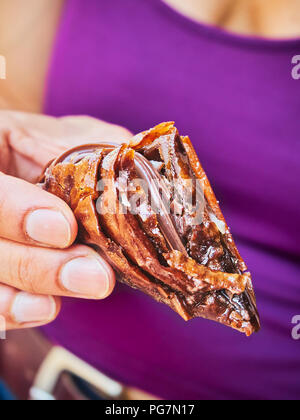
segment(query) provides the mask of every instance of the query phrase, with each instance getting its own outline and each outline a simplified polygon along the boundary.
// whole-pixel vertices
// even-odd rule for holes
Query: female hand
[[[59,313],[61,304],[59,296],[65,296],[90,299],[103,299],[111,293],[115,284],[114,272],[108,264],[91,248],[81,245],[72,245],[77,235],[77,223],[71,210],[63,201],[33,185],[47,163],[68,148],[81,144],[102,141],[122,142],[130,137],[130,133],[123,128],[109,124],[87,117],[68,117],[59,119],[43,116],[4,111],[0,111],[0,298],[0,329],[15,329],[39,326],[51,322]]]

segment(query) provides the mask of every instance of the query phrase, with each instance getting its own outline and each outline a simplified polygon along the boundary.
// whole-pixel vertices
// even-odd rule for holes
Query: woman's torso
[[[166,398],[298,398],[300,394],[300,342],[291,339],[292,318],[300,313],[299,255],[299,181],[300,83],[291,78],[291,57],[300,52],[300,41],[275,42],[237,37],[196,23],[178,14],[158,0],[143,2],[139,0],[89,1],[69,0],[66,6],[54,50],[48,79],[45,112],[58,116],[68,114],[87,114],[125,126],[136,133],[163,120],[175,120],[180,131],[190,135],[219,198],[240,249],[252,272],[262,319],[262,331],[249,339],[224,327],[198,319],[187,324],[168,308],[156,303],[147,297],[124,286],[119,286],[112,296],[103,302],[82,302],[66,300],[59,320],[43,330],[52,338],[114,377]]]
[[[44,85],[54,37],[64,5],[67,0],[28,0],[24,3],[17,0],[0,0],[0,54],[5,57],[7,64],[8,78],[1,83],[0,102],[0,109],[12,109],[31,112],[39,112],[43,111],[44,93]],[[288,8],[285,0],[253,0],[249,3],[242,0],[187,0],[183,2],[179,0],[162,0],[181,13],[198,21],[216,25],[232,32],[255,36],[262,36],[270,38],[288,38],[300,36],[300,6],[298,0],[290,0]]]
[[[136,132],[168,119],[174,119],[182,132],[190,135],[213,184],[242,253],[253,273],[263,327],[261,333],[249,339],[218,325],[202,320],[194,320],[187,324],[167,308],[124,286],[119,286],[110,298],[102,302],[82,302],[66,300],[59,321],[43,330],[53,339],[116,378],[167,398],[300,398],[299,342],[291,339],[292,317],[300,313],[299,256],[299,186],[299,97],[300,82],[291,79],[291,57],[300,53],[300,42],[274,42],[255,41],[228,35],[195,23],[171,10],[159,0],[114,0],[110,2],[99,0],[67,0],[54,50],[48,78],[45,111],[54,115],[87,114],[123,125]],[[42,25],[32,25],[37,40],[43,32],[44,43],[23,61],[21,84],[14,82],[20,71],[9,75],[10,90],[1,93],[0,106],[33,110],[41,109],[44,75],[57,18],[62,1],[55,0],[50,20]]]

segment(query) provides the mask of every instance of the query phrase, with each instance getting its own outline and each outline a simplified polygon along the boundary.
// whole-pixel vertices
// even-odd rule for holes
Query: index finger
[[[73,243],[77,235],[78,229],[76,220],[70,208],[61,200],[55,196],[42,190],[36,186],[19,179],[4,174],[0,172],[0,237],[14,241],[42,246],[58,248],[67,248]]]

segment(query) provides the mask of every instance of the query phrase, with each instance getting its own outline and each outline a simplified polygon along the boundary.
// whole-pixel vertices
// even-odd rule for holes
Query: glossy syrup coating
[[[180,136],[173,123],[164,123],[138,135],[127,144],[120,146],[109,144],[86,145],[68,151],[51,163],[41,178],[41,184],[44,189],[60,197],[72,208],[79,225],[79,241],[93,246],[117,271],[121,281],[144,292],[175,310],[186,320],[197,317],[211,319],[250,335],[259,330],[260,325],[250,273],[246,272],[246,266],[237,249],[208,180],[189,139]],[[175,208],[178,204],[177,199],[185,202],[184,191],[192,187],[191,195],[196,197],[201,184],[203,203],[203,217],[199,224],[191,224],[191,213],[184,207],[181,214],[167,211],[165,205],[169,198]],[[125,195],[121,185],[134,185],[140,178],[150,187],[146,190],[139,186]],[[133,195],[137,204],[133,210],[131,199]],[[105,187],[99,189],[99,181],[105,181]],[[154,201],[156,210],[152,209]]]

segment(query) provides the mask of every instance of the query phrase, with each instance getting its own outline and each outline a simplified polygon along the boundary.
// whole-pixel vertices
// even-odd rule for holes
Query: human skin
[[[186,15],[201,22],[215,25],[232,32],[246,35],[270,38],[291,38],[300,36],[300,4],[298,0],[198,0],[164,0],[164,2]]]
[[[0,55],[5,56],[7,63],[7,80],[0,80],[0,260],[1,267],[0,280],[0,316],[6,318],[6,329],[29,327],[48,323],[56,317],[60,309],[60,296],[67,296],[96,299],[104,298],[112,292],[115,282],[113,270],[91,249],[84,246],[73,245],[77,231],[77,225],[71,210],[59,199],[40,190],[32,184],[49,160],[69,148],[96,139],[106,141],[124,141],[131,135],[126,129],[85,117],[71,117],[58,119],[37,115],[42,111],[45,79],[53,42],[64,0],[0,0]],[[300,20],[300,6],[298,0],[289,0],[289,7],[286,7],[286,0],[185,0],[164,0],[172,7],[194,19],[245,34],[281,38],[299,36]],[[76,260],[72,268],[63,269],[67,263]],[[15,111],[26,111],[31,113],[20,113]]]
[[[103,299],[111,293],[115,284],[115,275],[110,266],[92,249],[86,246],[73,244],[77,234],[77,223],[71,210],[63,201],[39,188],[34,183],[47,163],[52,159],[70,147],[87,142],[96,142],[102,139],[113,142],[125,141],[132,135],[122,127],[116,126],[87,117],[70,117],[58,119],[44,116],[17,112],[1,111],[0,117],[0,303],[1,326],[4,330],[4,318],[6,322],[5,329],[16,329],[42,325],[52,321],[58,315],[61,304],[59,296],[90,299]]]
[[[0,96],[0,109],[13,109],[32,112],[42,112],[45,79],[52,46],[64,2],[64,0],[6,0],[0,0],[0,54],[6,57],[8,75],[7,80],[1,81]],[[171,0],[163,0],[172,7],[182,13],[196,20],[221,27],[227,30],[254,36],[262,36],[272,38],[288,38],[300,36],[300,5],[299,0]]]

